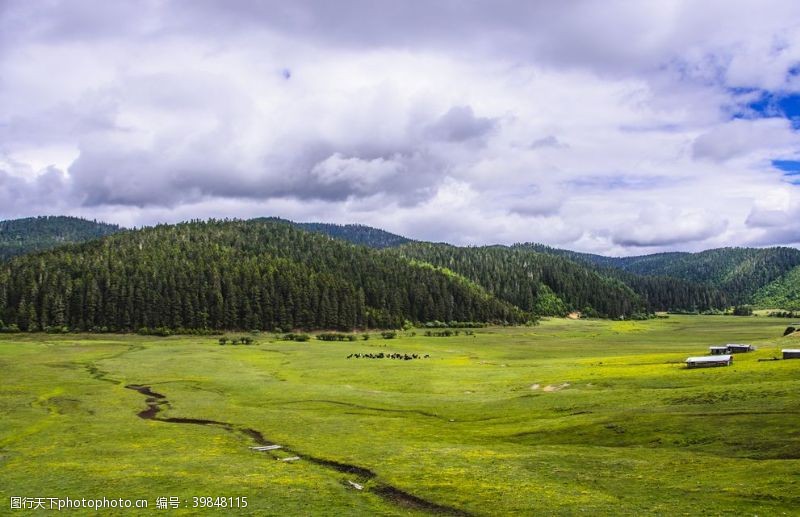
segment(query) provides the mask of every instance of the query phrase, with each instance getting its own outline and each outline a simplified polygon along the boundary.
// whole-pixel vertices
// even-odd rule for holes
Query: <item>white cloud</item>
[[[311,175],[317,178],[322,184],[329,185],[339,183],[345,183],[354,193],[362,193],[371,189],[382,182],[397,174],[402,170],[402,166],[393,159],[385,159],[381,157],[370,160],[366,160],[355,157],[346,158],[339,153],[335,153],[312,167]]]
[[[630,246],[639,247],[660,247],[701,241],[720,234],[726,229],[728,222],[717,214],[701,209],[691,211],[676,209],[663,204],[646,206],[641,210],[636,218],[628,228],[617,228],[612,236],[614,243],[626,247]]]
[[[790,122],[785,119],[772,118],[752,120],[739,119],[717,125],[695,139],[692,150],[693,154],[696,158],[703,158],[718,161],[724,161],[734,158],[745,156],[751,156],[756,159],[761,158],[777,157],[800,148],[800,135],[792,129]]]
[[[122,4],[75,1],[40,4],[8,1],[0,20],[0,197],[3,217],[62,212],[102,218],[129,225],[203,217],[279,215],[296,219],[367,223],[418,238],[465,243],[538,241],[565,247],[618,254],[743,244],[793,243],[797,238],[797,191],[769,161],[800,153],[799,133],[783,118],[759,119],[742,107],[758,95],[746,89],[798,92],[800,78],[788,72],[800,63],[800,4],[790,1],[704,3],[703,9],[688,1],[539,3],[476,2],[454,8],[447,3],[405,2],[388,15],[379,3],[367,2],[195,2],[190,8],[173,2],[142,2],[134,9]],[[749,119],[730,120],[733,111],[743,111]]]

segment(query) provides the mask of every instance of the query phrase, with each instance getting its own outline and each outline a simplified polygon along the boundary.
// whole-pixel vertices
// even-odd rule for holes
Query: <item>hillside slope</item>
[[[368,226],[357,224],[350,224],[342,225],[323,223],[293,223],[298,227],[307,231],[324,234],[330,237],[346,241],[353,244],[362,245],[377,249],[381,249],[400,246],[412,242],[411,239],[379,229]]]
[[[640,275],[661,275],[710,285],[718,288],[727,294],[732,303],[746,303],[751,301],[754,293],[800,264],[800,250],[783,247],[761,249],[753,248],[726,248],[714,249],[692,254],[664,254],[641,257],[629,257],[621,260],[621,269]]]
[[[753,297],[753,304],[762,308],[778,308],[788,310],[800,310],[800,266],[794,268],[787,273],[757,291]]]
[[[462,277],[440,269],[298,229],[286,223],[263,221],[212,221],[166,225],[126,232],[83,244],[61,247],[47,252],[18,258],[0,267],[0,319],[27,331],[61,325],[79,329],[131,330],[146,327],[234,329],[396,327],[405,320],[420,321],[439,320],[524,322],[530,315],[494,297]]]
[[[564,258],[506,246],[457,247],[444,244],[414,243],[384,251],[388,253],[419,260],[450,269],[468,278],[499,298],[526,310],[545,315],[562,315],[574,310],[580,310],[586,314],[607,317],[629,316],[646,308],[641,299],[629,288],[617,280],[603,276],[585,266]]]
[[[587,264],[591,264],[604,273],[620,279],[646,298],[657,299],[661,296],[683,302],[684,308],[710,306],[718,308],[734,304],[753,303],[758,291],[787,273],[800,264],[800,250],[784,247],[762,248],[719,248],[696,253],[665,253],[628,257],[607,257],[556,249],[536,244],[524,244],[519,246],[541,252],[566,257]],[[786,287],[800,292],[800,286]],[[687,296],[679,296],[682,291]]]
[[[574,309],[609,317],[624,316],[643,311],[674,310],[706,310],[723,309],[736,304],[750,303],[763,307],[793,309],[800,292],[797,274],[790,274],[800,263],[800,249],[781,247],[760,249],[750,248],[724,248],[695,253],[677,252],[628,257],[608,257],[559,249],[537,244],[527,243],[510,246],[459,247],[419,242],[380,229],[358,224],[297,223],[277,218],[251,219],[250,224],[281,224],[339,241],[383,251],[389,254],[449,268],[473,282],[472,289],[483,289],[524,310],[546,315],[558,315]],[[70,217],[38,217],[0,222],[0,262],[16,256],[42,251],[66,244],[90,241],[122,231],[118,226]]]
[[[63,244],[84,242],[122,231],[119,226],[100,222],[65,216],[43,216],[37,217],[0,221],[0,261],[7,260],[15,256],[54,248]]]
[[[292,225],[303,230],[324,235],[339,240],[376,249],[381,249],[399,246],[413,241],[405,237],[377,228],[360,224],[339,224],[315,222],[297,222],[277,217],[263,217],[250,220],[255,221],[278,222]]]

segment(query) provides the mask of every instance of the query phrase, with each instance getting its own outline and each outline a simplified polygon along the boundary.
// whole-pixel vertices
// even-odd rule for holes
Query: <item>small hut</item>
[[[709,351],[711,355],[724,355],[728,353],[728,347],[726,346],[709,346]]]
[[[782,351],[782,355],[783,359],[800,359],[800,349],[783,349]]]
[[[730,366],[732,363],[733,359],[731,355],[711,355],[713,356],[692,357],[686,358],[686,364],[688,368],[702,368],[707,367]]]
[[[726,344],[728,354],[752,352],[754,350],[753,346],[749,344]]]

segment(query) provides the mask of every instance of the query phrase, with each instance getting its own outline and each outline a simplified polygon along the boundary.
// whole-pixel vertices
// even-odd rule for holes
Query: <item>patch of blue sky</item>
[[[742,98],[743,102],[732,114],[732,118],[756,118],[781,117],[790,120],[794,129],[800,129],[800,94],[792,93],[792,94],[762,90],[741,88],[736,88],[729,91],[736,96]]]
[[[800,176],[800,160],[776,160],[771,161],[772,166],[777,169],[781,170],[785,176]]]

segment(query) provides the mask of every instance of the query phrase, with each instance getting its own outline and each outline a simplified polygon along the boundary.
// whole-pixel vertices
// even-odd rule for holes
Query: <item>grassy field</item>
[[[532,328],[491,328],[456,337],[410,337],[350,342],[283,342],[261,333],[253,346],[219,346],[216,337],[152,337],[109,335],[1,335],[0,345],[0,514],[9,511],[11,497],[147,498],[149,511],[103,511],[108,515],[154,514],[157,497],[178,497],[181,508],[168,514],[222,514],[226,510],[194,508],[194,497],[247,497],[248,507],[238,514],[289,515],[398,515],[440,513],[487,515],[606,515],[663,514],[797,515],[800,507],[800,360],[758,361],[780,356],[780,347],[800,347],[800,338],[781,337],[787,321],[773,318],[673,316],[668,319],[634,322],[550,320]],[[733,367],[687,370],[681,363],[689,355],[705,355],[708,346],[728,342],[756,343],[758,352],[736,355]],[[350,353],[430,354],[418,360],[346,358]],[[284,449],[260,453],[249,448],[258,444],[279,443]]]

